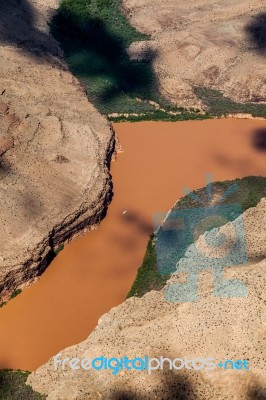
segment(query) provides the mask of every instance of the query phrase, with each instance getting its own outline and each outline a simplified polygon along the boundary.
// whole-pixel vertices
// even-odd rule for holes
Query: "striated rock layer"
[[[200,106],[200,100],[194,95],[193,86],[202,86],[220,90],[228,97],[237,102],[266,102],[266,86],[265,82],[266,66],[265,60],[266,54],[265,29],[266,13],[266,2],[255,0],[195,0],[191,1],[171,0],[123,0],[123,10],[132,25],[142,32],[151,35],[151,41],[133,43],[128,51],[133,58],[140,58],[151,52],[146,50],[151,49],[156,56],[153,62],[159,81],[161,90],[169,99],[185,106]]]
[[[68,366],[55,370],[53,359],[29,376],[28,382],[35,390],[48,395],[48,400],[87,400],[106,399],[110,400],[127,399],[173,400],[171,399],[225,400],[229,398],[239,399],[264,399],[266,394],[265,359],[266,355],[265,336],[266,310],[265,283],[266,279],[266,199],[262,199],[257,206],[246,211],[243,215],[246,233],[247,252],[250,260],[247,265],[229,268],[225,273],[225,278],[238,278],[248,286],[248,296],[240,298],[219,298],[213,296],[211,270],[200,273],[200,290],[199,301],[194,303],[170,303],[165,301],[163,292],[152,291],[141,298],[131,298],[109,312],[101,318],[97,327],[85,341],[62,351],[60,358],[91,358],[103,356],[110,358],[127,356],[131,359],[135,357],[163,357],[188,359],[213,357],[217,363],[228,359],[249,361],[249,370],[225,369],[217,368],[211,371],[203,369],[198,371],[185,369],[169,371],[167,361],[164,371],[153,371],[150,376],[146,371],[122,371],[113,376],[110,370],[73,370]],[[231,222],[221,228],[224,234],[227,229],[230,238]],[[174,283],[178,277],[174,274],[168,283]],[[191,253],[188,250],[185,255],[187,264]],[[190,259],[193,266],[195,259]]]
[[[14,289],[35,279],[46,267],[55,249],[85,227],[97,224],[105,211],[111,192],[108,164],[114,143],[113,135],[107,122],[87,100],[86,94],[78,82],[66,68],[58,45],[49,34],[47,22],[58,4],[57,0],[51,0],[44,3],[39,0],[31,3],[27,1],[11,0],[0,5],[0,182],[0,218],[2,222],[0,234],[0,295],[3,299]]]

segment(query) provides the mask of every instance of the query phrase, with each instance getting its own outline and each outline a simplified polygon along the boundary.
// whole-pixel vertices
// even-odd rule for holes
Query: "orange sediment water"
[[[195,189],[205,185],[205,173],[211,172],[216,180],[232,179],[249,175],[265,175],[265,152],[258,150],[253,144],[257,129],[266,127],[266,121],[227,119],[225,120],[191,121],[173,123],[151,122],[114,124],[114,127],[124,150],[111,165],[111,171],[114,187],[114,195],[106,217],[101,223],[99,228],[73,241],[59,254],[37,283],[30,287],[0,310],[0,368],[8,368],[34,370],[62,349],[85,339],[96,325],[100,316],[123,301],[129,290],[144,256],[148,238],[149,227],[154,213],[169,210],[176,200],[183,195],[182,188],[189,187]]]

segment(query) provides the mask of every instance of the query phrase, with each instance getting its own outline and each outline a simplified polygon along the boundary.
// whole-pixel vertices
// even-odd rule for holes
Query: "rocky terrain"
[[[200,276],[200,293],[198,302],[174,303],[166,302],[162,291],[152,291],[140,298],[131,298],[109,312],[100,319],[97,327],[85,341],[62,351],[60,358],[92,358],[102,356],[119,358],[125,355],[129,358],[149,356],[156,357],[164,356],[173,359],[177,357],[192,359],[199,357],[214,357],[216,361],[246,359],[250,364],[250,370],[222,369],[217,368],[213,371],[175,370],[153,371],[150,376],[146,371],[121,371],[116,375],[112,375],[110,370],[71,370],[69,366],[64,369],[55,370],[53,359],[29,376],[28,383],[38,392],[48,394],[48,400],[75,400],[106,399],[111,400],[126,399],[130,400],[151,399],[191,399],[207,400],[218,399],[265,399],[266,393],[265,359],[266,355],[265,336],[265,308],[266,236],[265,232],[266,216],[266,200],[264,197],[257,206],[244,212],[243,219],[245,226],[247,251],[250,261],[243,266],[231,267],[225,273],[226,278],[236,278],[247,284],[248,296],[237,298],[222,298],[213,296],[212,276],[211,271],[203,271]],[[233,229],[230,223],[221,228],[229,239]],[[185,257],[188,264],[194,261],[188,248]],[[167,285],[183,277],[173,274]],[[202,246],[202,235],[195,244]]]
[[[110,181],[108,165],[113,145],[113,135],[107,122],[89,102],[84,91],[77,80],[72,75],[63,61],[62,53],[54,39],[50,36],[47,22],[58,5],[56,0],[44,1],[11,0],[0,4],[0,140],[0,216],[2,223],[0,235],[0,294],[4,299],[16,288],[32,281],[40,275],[53,255],[56,248],[80,231],[98,223],[104,212],[110,197]]]
[[[201,103],[195,94],[193,88],[199,86],[220,90],[223,94],[236,102],[251,102],[266,103],[266,85],[265,80],[266,66],[265,62],[266,50],[266,35],[265,31],[266,11],[266,2],[255,0],[198,0],[186,2],[179,0],[123,0],[123,10],[132,25],[142,32],[151,35],[151,41],[133,43],[128,51],[132,58],[145,58],[145,54],[156,54],[153,63],[160,85],[161,90],[164,95],[176,103],[191,106],[202,107]]]

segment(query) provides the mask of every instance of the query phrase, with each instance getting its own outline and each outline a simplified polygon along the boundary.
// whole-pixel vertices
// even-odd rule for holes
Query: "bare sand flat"
[[[114,196],[106,217],[102,222],[99,228],[67,245],[44,274],[38,283],[28,289],[0,310],[0,337],[1,349],[0,368],[14,368],[34,370],[63,348],[84,340],[95,326],[101,315],[123,301],[136,275],[136,271],[142,261],[148,238],[148,231],[153,213],[169,210],[178,198],[183,195],[182,188],[187,186],[194,190],[205,185],[204,173],[211,172],[214,176],[214,180],[232,179],[249,175],[266,175],[265,152],[255,146],[257,129],[266,129],[266,121],[227,119],[225,120],[191,121],[174,123],[152,122],[115,124],[114,128],[124,150],[112,164],[111,169],[114,187]],[[136,218],[131,222],[122,214],[125,209]]]

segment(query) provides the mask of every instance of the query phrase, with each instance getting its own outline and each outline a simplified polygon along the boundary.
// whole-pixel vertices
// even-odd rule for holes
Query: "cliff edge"
[[[265,234],[266,214],[266,199],[262,199],[257,206],[249,209],[243,213],[249,262],[242,266],[230,267],[225,274],[225,278],[237,278],[247,285],[248,295],[244,297],[224,298],[214,296],[211,271],[204,271],[200,276],[199,301],[182,303],[166,302],[163,291],[152,291],[139,298],[132,297],[119,306],[114,308],[100,319],[97,327],[85,341],[62,351],[59,358],[93,358],[102,356],[119,358],[126,356],[130,359],[137,357],[167,357],[173,360],[177,357],[183,359],[214,358],[217,364],[228,359],[237,360],[248,360],[249,370],[217,367],[213,370],[199,369],[190,369],[170,370],[166,361],[164,370],[147,371],[123,370],[114,375],[111,370],[71,369],[67,364],[63,370],[61,364],[56,370],[53,358],[28,377],[28,383],[38,392],[48,394],[48,400],[92,400],[101,399],[116,400],[120,399],[141,400],[185,399],[210,400],[214,399],[225,400],[231,398],[238,400],[265,399],[266,391],[265,360],[266,355],[265,338],[265,318],[266,238]],[[186,262],[194,264],[189,247],[185,255]],[[223,233],[227,230],[230,238],[231,222],[222,227]],[[178,277],[174,273],[166,285],[173,284]],[[201,244],[202,235],[196,243]]]
[[[16,288],[35,280],[47,266],[56,248],[81,230],[99,222],[109,201],[111,189],[108,165],[113,146],[113,134],[105,118],[89,103],[85,92],[77,80],[69,71],[63,60],[62,53],[57,43],[49,34],[48,22],[58,5],[56,0],[45,1],[11,0],[0,4],[0,128],[0,217],[2,224],[0,235],[0,296],[4,299]]]

